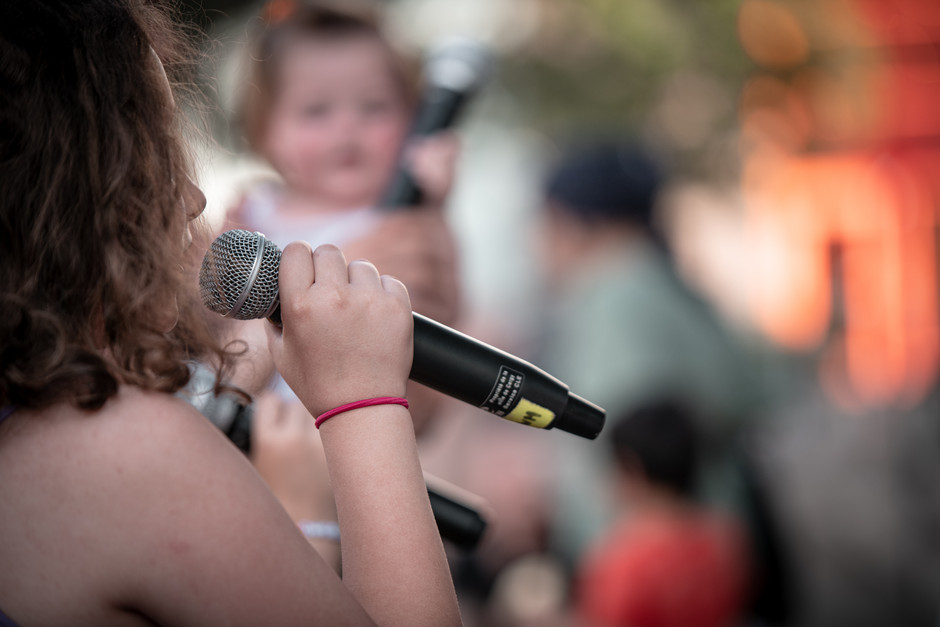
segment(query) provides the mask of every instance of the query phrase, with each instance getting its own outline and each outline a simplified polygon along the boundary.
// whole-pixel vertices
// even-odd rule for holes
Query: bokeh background
[[[940,506],[938,376],[940,365],[940,253],[940,2],[931,0],[385,0],[390,31],[400,44],[419,53],[448,35],[467,35],[486,42],[494,51],[495,71],[458,128],[463,147],[457,184],[447,210],[460,245],[466,325],[499,346],[526,347],[546,281],[537,264],[542,182],[561,145],[578,134],[629,132],[645,138],[672,172],[659,219],[682,276],[719,314],[749,350],[757,380],[757,413],[767,417],[767,472],[774,480],[782,526],[792,530],[787,544],[801,600],[794,610],[753,620],[805,625],[940,624],[940,614],[922,598],[940,598]],[[188,0],[182,12],[208,32],[201,86],[215,105],[210,111],[214,143],[202,147],[203,178],[212,211],[219,216],[257,165],[244,155],[230,123],[243,46],[262,3],[237,0]],[[844,536],[853,536],[851,548],[839,548]],[[542,578],[539,593],[555,585]],[[859,572],[855,589],[844,582]]]
[[[937,230],[940,130],[940,5],[929,0],[786,0],[630,0],[386,0],[390,25],[397,40],[418,52],[449,35],[468,35],[489,43],[496,55],[496,73],[461,125],[464,154],[451,214],[463,246],[469,306],[490,313],[511,302],[522,327],[532,254],[527,225],[538,202],[540,179],[558,144],[576,133],[622,129],[647,136],[669,161],[681,195],[667,225],[688,277],[731,318],[790,352],[826,351],[820,372],[832,397],[848,407],[921,402],[937,373],[940,342],[937,325]],[[222,107],[214,128],[219,150],[205,159],[212,208],[226,206],[245,167],[224,115],[231,112],[240,49],[262,3],[239,0],[196,0],[184,11],[212,34],[204,85]]]

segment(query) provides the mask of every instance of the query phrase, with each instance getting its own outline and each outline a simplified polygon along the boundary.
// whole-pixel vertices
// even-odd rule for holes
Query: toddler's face
[[[331,206],[349,208],[374,204],[381,193],[394,167],[410,118],[400,87],[392,73],[388,51],[377,42],[363,36],[354,39],[298,42],[285,51],[275,81],[277,88],[266,130],[263,147],[267,157],[281,174],[290,188]]]

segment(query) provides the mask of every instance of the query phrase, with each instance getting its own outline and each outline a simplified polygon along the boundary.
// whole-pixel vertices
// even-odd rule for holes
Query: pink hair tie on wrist
[[[348,411],[360,408],[377,405],[392,404],[401,405],[407,409],[410,407],[407,399],[400,397],[376,397],[378,398],[367,399],[348,403],[327,411],[319,415],[315,420],[315,425],[318,430],[324,422],[335,415]]]

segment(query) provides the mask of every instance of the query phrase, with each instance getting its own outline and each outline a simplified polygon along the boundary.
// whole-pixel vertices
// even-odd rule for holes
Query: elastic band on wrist
[[[336,415],[351,410],[370,406],[386,404],[394,404],[401,405],[407,409],[409,405],[408,401],[404,398],[400,397],[376,397],[378,398],[367,399],[345,404],[325,412],[318,416],[315,420],[315,426],[319,429],[323,422]]]
[[[306,538],[311,539],[325,539],[340,542],[340,531],[338,523],[331,521],[322,521],[302,520],[296,523]]]

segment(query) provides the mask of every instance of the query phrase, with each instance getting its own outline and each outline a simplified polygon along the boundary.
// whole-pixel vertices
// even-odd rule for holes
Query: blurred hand
[[[452,189],[459,150],[459,142],[457,136],[450,132],[442,132],[429,137],[412,140],[406,150],[405,158],[410,171],[423,193],[424,205],[439,209],[443,207]]]
[[[252,443],[251,459],[256,469],[294,522],[305,520],[324,522],[338,520],[325,455],[319,433],[309,412],[298,401],[286,401],[273,391],[267,391],[256,397],[251,439]],[[308,540],[327,562],[339,573],[341,563],[340,545],[332,539],[315,538]]]
[[[254,404],[255,409],[252,424],[252,446],[251,459],[256,469],[294,520],[337,520],[325,457],[318,431],[314,425],[314,419],[300,403],[285,401],[278,394],[268,391],[257,397]]]
[[[456,319],[459,308],[459,295],[456,241],[443,213],[443,207],[452,187],[458,148],[457,136],[451,133],[442,133],[431,137],[414,140],[405,153],[412,173],[424,193],[423,206],[391,211],[382,216],[381,222],[367,234],[345,244],[343,249],[349,259],[368,258],[383,272],[401,280],[407,286],[415,311],[445,324],[452,324]]]
[[[424,208],[390,213],[383,217],[381,223],[367,234],[344,245],[344,251],[350,259],[369,258],[382,273],[396,277],[406,285],[415,311],[445,324],[451,324],[456,320],[459,308],[459,293],[456,246],[452,233],[441,212]]]

